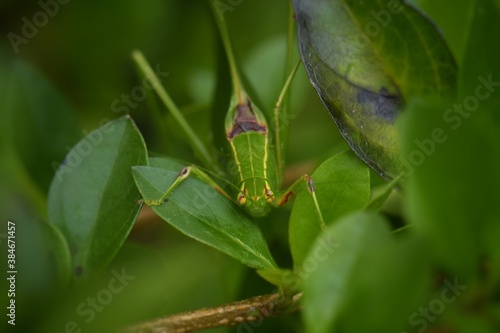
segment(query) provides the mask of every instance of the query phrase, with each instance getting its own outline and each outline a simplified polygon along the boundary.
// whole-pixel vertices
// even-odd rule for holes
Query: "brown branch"
[[[123,329],[120,333],[183,333],[194,332],[219,327],[235,326],[246,323],[252,323],[253,326],[260,325],[264,319],[273,317],[299,309],[298,303],[303,293],[296,294],[289,298],[284,297],[282,293],[275,293],[258,296],[244,300],[210,308],[203,308],[198,310],[176,314],[156,319]]]

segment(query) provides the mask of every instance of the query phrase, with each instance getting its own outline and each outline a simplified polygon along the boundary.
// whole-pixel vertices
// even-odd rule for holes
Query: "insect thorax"
[[[229,168],[233,184],[238,184],[239,192],[236,199],[241,205],[246,207],[250,214],[257,216],[266,214],[269,209],[260,206],[268,206],[274,199],[274,192],[277,186],[277,177],[275,157],[269,146],[269,139],[266,133],[252,131],[239,134],[229,141],[231,147],[233,158]]]

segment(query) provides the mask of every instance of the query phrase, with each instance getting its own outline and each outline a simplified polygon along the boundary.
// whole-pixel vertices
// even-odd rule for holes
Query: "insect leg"
[[[320,225],[322,229],[325,229],[326,227],[318,202],[314,185],[313,180],[309,175],[305,174],[294,182],[291,186],[280,194],[273,203],[274,206],[280,207],[287,204],[296,194],[300,189],[300,187],[305,185],[313,201],[319,220]]]
[[[178,176],[172,184],[159,199],[152,200],[152,199],[145,200],[145,203],[150,206],[158,206],[165,202],[170,194],[191,175],[195,175],[197,178],[211,186],[220,193],[229,199],[234,201],[227,192],[222,189],[208,174],[204,172],[200,169],[195,166],[185,166],[181,171]]]
[[[285,98],[290,88],[293,79],[301,63],[299,59],[286,79],[285,84],[275,105],[273,112],[273,120],[274,138],[276,149],[276,159],[278,167],[278,178],[281,182],[284,163],[284,150],[286,145],[285,143],[289,126],[290,118],[289,110],[286,107],[285,102]]]

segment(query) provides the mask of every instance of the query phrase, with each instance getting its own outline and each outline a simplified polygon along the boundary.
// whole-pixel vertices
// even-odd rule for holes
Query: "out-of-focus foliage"
[[[265,218],[253,220],[205,184],[191,178],[170,198],[183,209],[172,211],[165,205],[143,210],[129,235],[129,230],[141,205],[139,192],[145,197],[167,186],[181,164],[197,162],[182,133],[135,70],[130,54],[136,48],[143,52],[189,122],[207,144],[212,140],[210,113],[216,81],[216,32],[206,1],[157,0],[144,3],[134,2],[44,0],[27,2],[5,1],[0,4],[0,64],[0,253],[7,253],[7,220],[16,223],[16,327],[1,321],[2,332],[110,332],[126,325],[164,315],[219,304],[277,290],[275,285],[305,291],[303,317],[296,313],[265,321],[253,330],[258,332],[370,332],[430,329],[454,332],[498,332],[500,261],[498,211],[499,168],[500,48],[498,1],[413,1],[437,22],[458,64],[456,99],[415,94],[408,103],[398,124],[406,179],[403,196],[390,196],[383,216],[375,211],[381,203],[368,204],[383,182],[350,152],[340,153],[348,148],[301,68],[294,81],[290,103],[292,114],[285,180],[285,187],[305,173],[314,174],[320,206],[325,206],[326,226],[321,230],[307,190],[299,193],[293,209],[274,210]],[[222,1],[223,17],[229,29],[237,60],[253,90],[255,102],[269,113],[283,84],[288,6],[287,1]],[[197,199],[191,190],[209,193],[204,204],[213,205],[198,214],[186,205]],[[71,169],[75,154],[90,158],[77,162],[79,170]],[[116,128],[107,136],[95,136],[110,126]],[[241,332],[242,326],[212,332]],[[156,158],[157,153],[184,162]],[[8,299],[1,297],[0,307],[6,310]],[[0,260],[0,270],[7,271],[4,258]],[[0,284],[1,293],[7,288],[5,278]],[[433,314],[432,320],[422,314],[425,309]],[[396,207],[394,215],[390,213],[390,204]],[[58,176],[70,176],[62,183]]]

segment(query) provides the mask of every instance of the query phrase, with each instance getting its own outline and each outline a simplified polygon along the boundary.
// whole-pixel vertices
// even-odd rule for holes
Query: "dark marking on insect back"
[[[260,124],[258,122],[254,112],[250,101],[245,104],[238,104],[236,107],[236,115],[234,121],[232,130],[228,134],[228,138],[232,139],[239,134],[247,132],[252,132],[267,133],[267,127]]]

